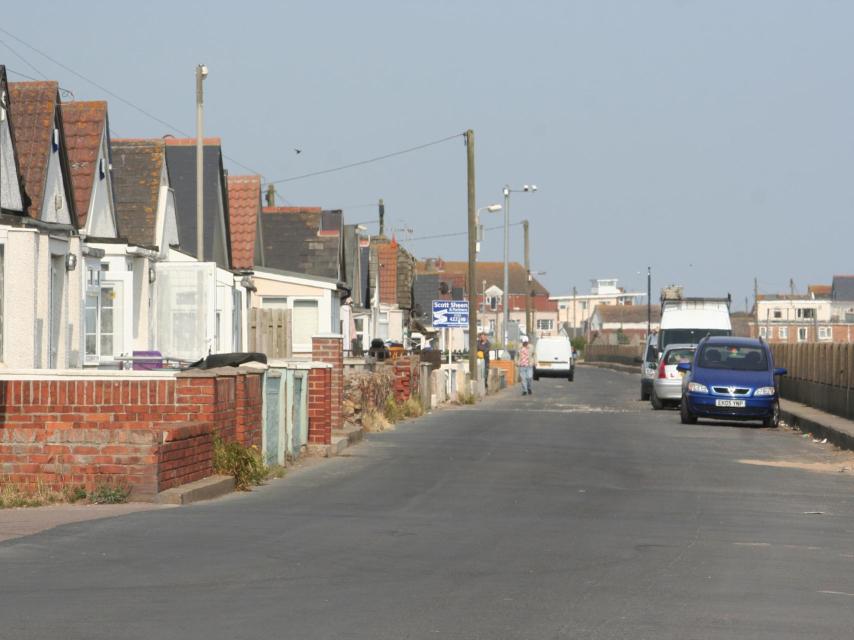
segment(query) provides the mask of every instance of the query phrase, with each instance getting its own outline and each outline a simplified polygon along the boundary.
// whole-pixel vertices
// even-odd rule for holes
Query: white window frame
[[[818,326],[817,337],[818,340],[825,340],[827,341],[832,340],[832,327],[826,326]]]
[[[808,341],[808,327],[797,327],[797,342],[804,342]]]
[[[289,295],[260,295],[261,303],[261,308],[278,309],[290,309],[292,321],[291,333],[291,337],[293,341],[292,350],[296,352],[311,352],[312,348],[311,340],[307,343],[299,343],[293,338],[294,309],[294,302],[313,302],[316,304],[317,314],[318,332],[325,332],[321,314],[325,311],[323,296]]]
[[[554,323],[553,319],[536,319],[536,329],[539,331],[552,331],[554,327]]]
[[[779,339],[783,340],[787,340],[788,338],[788,327],[784,326],[780,326],[779,328],[778,326],[778,333]]]
[[[763,325],[759,327],[759,337],[763,339],[767,339],[768,337],[768,327],[767,327]]]

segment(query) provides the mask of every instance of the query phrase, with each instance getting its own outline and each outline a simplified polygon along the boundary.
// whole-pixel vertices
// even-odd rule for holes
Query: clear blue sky
[[[537,195],[514,195],[512,220],[531,219],[533,267],[554,294],[588,289],[590,277],[617,277],[631,289],[644,289],[646,265],[653,267],[654,287],[681,282],[692,295],[732,294],[741,309],[757,275],[761,291],[787,291],[790,277],[801,290],[809,283],[829,282],[834,273],[853,273],[854,194],[854,2],[823,0],[689,0],[510,2],[500,1],[174,2],[14,3],[4,9],[1,27],[179,129],[194,132],[194,66],[203,61],[211,70],[206,86],[206,133],[222,137],[225,154],[274,180],[388,153],[473,128],[476,135],[478,204],[500,202],[503,184],[537,183]],[[465,230],[465,151],[460,139],[377,164],[279,185],[287,203],[343,207],[348,221],[374,220],[375,208],[357,207],[385,197],[391,226],[411,226],[416,237]],[[0,43],[0,58],[12,71],[56,79],[79,99],[109,99],[113,132],[126,138],[174,133],[4,35],[0,39],[29,61],[38,73]],[[417,256],[465,257],[465,236],[411,242]],[[482,258],[502,259],[501,232],[488,232]],[[513,227],[512,259],[521,259],[522,227]],[[229,161],[231,173],[247,172]]]

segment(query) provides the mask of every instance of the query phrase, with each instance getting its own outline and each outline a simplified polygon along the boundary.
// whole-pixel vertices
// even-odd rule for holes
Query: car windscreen
[[[683,362],[691,362],[694,355],[694,349],[684,348],[686,349],[673,349],[666,352],[664,359],[666,365],[676,365]]]
[[[671,344],[698,344],[702,338],[709,336],[727,336],[731,335],[731,331],[723,329],[682,328],[681,328],[676,328],[672,329],[661,329],[659,336],[659,345],[662,349]]]
[[[705,368],[747,371],[763,371],[768,369],[768,361],[766,353],[763,347],[738,345],[715,344],[704,346],[698,360],[698,366]]]

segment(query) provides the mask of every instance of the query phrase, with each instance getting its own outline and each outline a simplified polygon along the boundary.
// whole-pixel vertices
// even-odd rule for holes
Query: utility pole
[[[385,229],[384,223],[385,211],[384,204],[384,200],[380,197],[378,204],[379,230],[379,236],[383,238]]]
[[[504,260],[503,283],[502,308],[502,327],[501,338],[505,354],[508,354],[508,339],[509,335],[507,327],[509,320],[509,242],[510,233],[509,231],[510,209],[510,186],[506,185],[504,189],[504,212],[505,216],[504,231]]]
[[[651,267],[648,265],[647,274],[647,338],[651,335]]]
[[[759,322],[758,293],[758,278],[754,276],[754,312],[756,327],[756,332],[757,338],[759,331]]]
[[[469,129],[465,133],[467,160],[467,195],[468,217],[468,283],[469,313],[469,365],[471,380],[475,382],[478,378],[477,345],[477,302],[476,281],[477,235],[477,217],[475,189],[475,171],[474,134],[473,130]]]
[[[523,221],[524,239],[524,262],[526,277],[525,321],[525,330],[530,340],[532,336],[532,324],[531,295],[533,286],[529,260],[529,223],[527,219]]]
[[[274,184],[269,184],[267,190],[266,197],[267,207],[275,207],[276,195],[276,189]]]
[[[203,178],[204,174],[203,155],[204,148],[203,141],[203,112],[204,108],[203,89],[203,83],[208,74],[208,68],[203,64],[198,64],[196,70],[196,202],[196,230],[197,258],[201,263],[204,259],[204,233]]]
[[[576,317],[577,295],[577,290],[575,286],[573,286],[572,289],[573,302],[572,303],[572,323],[573,333],[572,338],[576,337],[578,334],[578,329],[576,323]]]

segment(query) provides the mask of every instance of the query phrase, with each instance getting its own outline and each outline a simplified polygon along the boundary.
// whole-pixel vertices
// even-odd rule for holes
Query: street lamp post
[[[502,333],[505,353],[507,353],[509,314],[509,239],[510,235],[509,231],[510,221],[510,194],[514,192],[534,192],[538,189],[536,185],[524,185],[522,189],[512,189],[509,185],[505,185],[503,192],[504,198],[504,210],[505,214],[504,235],[504,265],[503,300]]]
[[[208,74],[208,68],[203,63],[196,66],[196,178],[196,228],[197,258],[201,263],[204,259],[204,249],[203,242],[204,238],[203,173],[203,111],[204,107],[203,90],[203,83]]]

